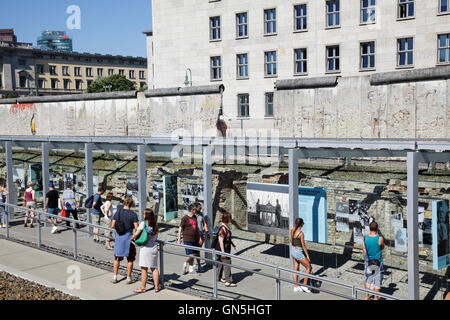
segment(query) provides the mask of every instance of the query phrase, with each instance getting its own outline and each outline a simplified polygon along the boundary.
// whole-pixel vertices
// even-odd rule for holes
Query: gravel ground
[[[54,289],[55,288],[51,288],[43,286],[34,282],[28,281],[5,272],[0,272],[0,300],[80,300],[80,298],[71,296]]]

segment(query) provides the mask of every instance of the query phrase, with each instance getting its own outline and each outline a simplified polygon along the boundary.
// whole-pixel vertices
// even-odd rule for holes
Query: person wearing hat
[[[58,215],[58,211],[59,193],[54,189],[54,185],[51,181],[48,186],[49,190],[46,194],[45,208],[47,213],[47,214]],[[51,223],[52,227],[51,233],[53,233],[57,232],[56,219],[54,217],[47,215],[47,220]]]

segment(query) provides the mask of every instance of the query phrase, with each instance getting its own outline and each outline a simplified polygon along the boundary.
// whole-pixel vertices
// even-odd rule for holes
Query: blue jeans
[[[47,210],[47,214],[49,214],[58,215],[59,209],[57,208],[48,208]],[[56,217],[52,217],[48,215],[45,217],[48,219],[56,219]]]

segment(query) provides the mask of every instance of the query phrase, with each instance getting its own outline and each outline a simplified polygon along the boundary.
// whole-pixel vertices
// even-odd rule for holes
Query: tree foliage
[[[111,91],[131,91],[136,90],[135,84],[131,81],[127,79],[124,75],[112,75],[108,77],[98,79],[90,84],[87,89],[87,93],[106,92],[110,90],[103,87],[111,85]]]

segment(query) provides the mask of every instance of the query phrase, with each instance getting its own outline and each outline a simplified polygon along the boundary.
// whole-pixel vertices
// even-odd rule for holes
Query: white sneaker
[[[182,270],[182,274],[184,274],[188,271],[186,270],[187,268],[187,264],[188,263],[184,262]]]
[[[294,292],[302,292],[302,289],[299,287],[294,287]]]
[[[302,288],[300,289],[307,293],[311,293],[311,290],[308,288],[304,286],[300,286],[299,288]]]
[[[53,234],[57,231],[57,226],[54,226],[51,231],[52,235]]]
[[[194,271],[194,267],[190,265],[189,268],[189,273],[193,273]]]

